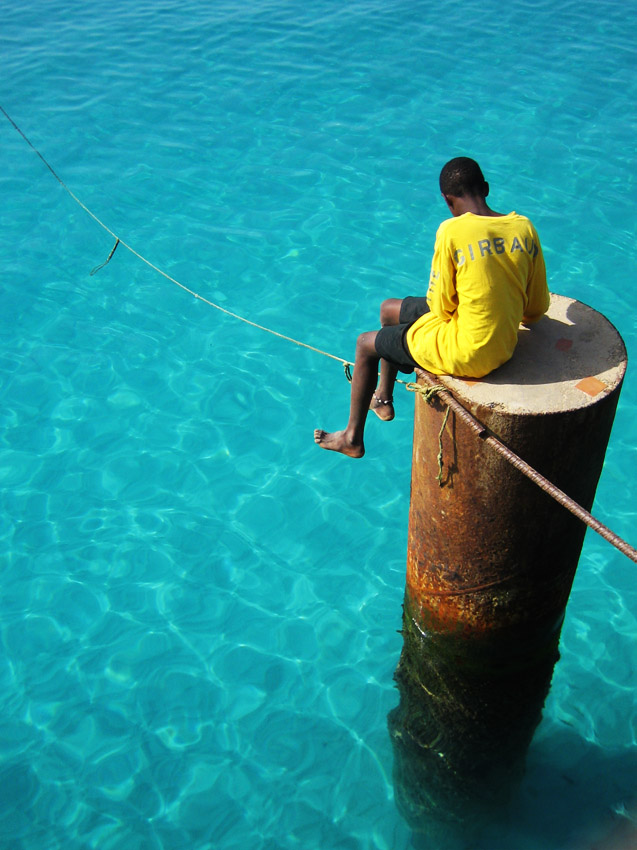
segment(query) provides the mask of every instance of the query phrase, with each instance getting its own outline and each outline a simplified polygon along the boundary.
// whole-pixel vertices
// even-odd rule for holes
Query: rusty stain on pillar
[[[442,487],[437,479],[439,438],[447,408],[440,399],[429,403],[416,393],[406,590],[403,623],[404,646],[396,674],[402,701],[388,719],[394,742],[396,793],[402,811],[410,822],[442,812],[465,828],[470,799],[493,802],[518,774],[550,685],[565,610],[587,527],[493,450],[451,412],[442,436],[443,458]],[[436,379],[492,434],[585,509],[591,509],[626,367],[626,350],[618,332],[600,313],[570,298],[552,295],[548,314],[534,326],[520,328],[518,348],[510,362],[478,382],[444,376]]]

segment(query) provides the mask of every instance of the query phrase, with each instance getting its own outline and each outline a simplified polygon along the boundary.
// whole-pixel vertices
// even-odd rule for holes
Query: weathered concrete
[[[481,405],[499,410],[506,414],[550,414],[594,406],[599,398],[619,389],[626,367],[626,351],[619,333],[604,316],[582,303],[566,297],[552,294],[549,311],[541,321],[528,327],[521,326],[518,337],[518,345],[512,359],[493,373],[478,381],[443,376],[439,380],[448,387],[465,406]]]

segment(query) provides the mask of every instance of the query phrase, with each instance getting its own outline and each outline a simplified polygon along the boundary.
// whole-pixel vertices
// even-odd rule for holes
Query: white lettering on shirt
[[[466,263],[468,258],[472,261],[484,258],[494,254],[515,253],[514,252],[527,253],[534,259],[540,251],[534,238],[522,237],[523,243],[519,236],[514,236],[508,245],[503,237],[486,238],[478,240],[476,246],[470,243],[463,249],[455,249],[453,257],[457,269]]]

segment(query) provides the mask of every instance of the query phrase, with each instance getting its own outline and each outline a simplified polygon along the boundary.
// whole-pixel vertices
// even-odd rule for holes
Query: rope
[[[407,390],[420,393],[428,404],[440,393],[446,391],[446,386],[439,384],[434,384],[426,388],[416,383],[410,382],[404,384]],[[438,466],[438,472],[437,479],[440,487],[443,487],[443,450],[442,437],[449,417],[450,409],[451,408],[447,407],[438,438],[438,442],[439,450],[437,458]]]
[[[156,272],[195,298],[231,317],[287,341],[342,363],[347,373],[348,367],[354,366],[351,362],[315,347],[254,322],[215,303],[197,293],[183,284],[155,265],[123,240],[114,232],[74,194],[59,176],[45,158],[8,114],[0,104],[0,110],[9,122],[29,146],[34,151],[61,186],[70,196],[96,223],[116,240],[115,245],[106,261],[92,270],[90,274],[94,274],[109,262],[117,247],[121,245],[136,257]]]
[[[477,436],[490,445],[509,462],[548,494],[633,561],[637,564],[637,551],[536,471],[487,431],[442,385],[436,384],[432,376],[421,370],[423,377],[430,386],[423,388],[420,384],[396,380],[409,390],[423,394],[429,404],[434,397],[439,397],[448,407],[439,436],[438,462],[439,466],[438,481],[442,487],[443,458],[442,453],[442,436],[451,410],[459,416]],[[93,275],[109,263],[119,244],[156,272],[195,298],[215,309],[250,326],[344,364],[345,375],[350,383],[352,378],[351,369],[354,363],[252,321],[213,302],[189,288],[155,265],[123,240],[80,200],[59,176],[53,168],[1,105],[0,110],[10,124],[37,155],[56,180],[68,194],[98,225],[115,239],[115,244],[105,262],[95,267],[89,274]]]
[[[449,390],[436,383],[434,377],[422,369],[418,371],[428,386],[423,388],[420,384],[412,383],[405,385],[408,390],[420,393],[430,403],[434,396],[440,398],[447,406],[447,413],[451,410],[481,439],[551,497],[634,562],[637,563],[637,550],[626,542],[538,472],[494,436],[488,433],[487,429],[453,397]]]
[[[117,248],[120,243],[119,237],[117,238],[113,248],[105,261],[92,269],[90,273],[90,277],[91,276],[95,275],[97,271],[98,271],[109,263]]]

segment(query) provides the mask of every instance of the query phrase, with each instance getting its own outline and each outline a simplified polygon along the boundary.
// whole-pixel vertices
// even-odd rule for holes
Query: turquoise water
[[[89,271],[107,258],[114,241],[70,198],[6,120],[0,115],[1,332],[0,695],[0,844],[12,850],[162,848],[404,850],[413,840],[393,801],[391,745],[385,719],[398,700],[392,676],[400,654],[413,398],[399,393],[393,424],[369,423],[366,460],[355,463],[315,449],[312,428],[342,426],[349,391],[338,363],[245,325],[195,300],[120,247],[108,266],[91,278]],[[636,2],[475,2],[261,0],[245,3],[7,0],[1,9],[2,73],[0,102],[81,200],[125,241],[166,272],[216,303],[340,357],[351,358],[356,333],[377,327],[380,300],[423,291],[436,227],[446,211],[435,189],[439,168],[451,155],[473,154],[484,166],[495,208],[528,213],[541,233],[552,290],[590,303],[609,318],[635,352],[635,270]],[[512,817],[472,850],[590,850],[637,816],[636,566],[588,531],[562,637],[560,660]],[[629,366],[593,514],[635,544],[637,382]]]

